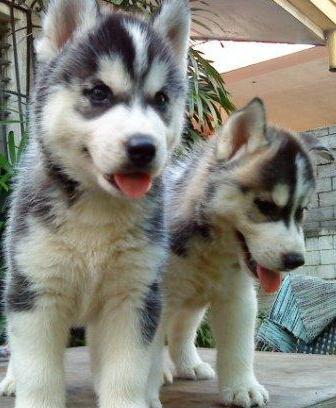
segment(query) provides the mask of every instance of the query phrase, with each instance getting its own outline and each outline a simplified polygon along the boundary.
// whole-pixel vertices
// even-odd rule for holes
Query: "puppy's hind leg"
[[[168,316],[168,327],[167,331],[168,343],[170,355],[175,365],[176,373],[176,377],[194,380],[207,380],[215,377],[215,373],[209,364],[203,362],[199,356],[197,349],[195,345],[195,340],[198,328],[203,318],[207,308],[174,308],[170,305]]]

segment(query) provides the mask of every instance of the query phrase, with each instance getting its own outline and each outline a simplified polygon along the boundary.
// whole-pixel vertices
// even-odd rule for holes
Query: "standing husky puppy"
[[[8,375],[2,384],[2,393],[12,392],[16,378],[16,408],[65,408],[63,356],[70,327],[76,324],[86,324],[96,390],[101,408],[146,408],[152,405],[145,396],[156,329],[160,313],[159,271],[162,260],[164,235],[157,228],[162,210],[159,176],[181,135],[186,95],[186,65],[190,19],[187,0],[167,0],[151,22],[127,15],[100,10],[94,0],[52,0],[44,22],[42,37],[37,44],[37,53],[41,63],[32,110],[31,142],[15,187],[6,238],[6,249],[8,270],[5,297],[8,321],[8,335],[12,355]]]
[[[234,113],[216,138],[197,147],[186,160],[182,160],[168,172],[168,224],[171,235],[171,255],[166,278],[168,308],[162,321],[167,334],[170,354],[175,364],[177,377],[196,379],[206,379],[215,376],[209,365],[201,361],[194,344],[196,331],[208,306],[218,349],[218,371],[221,403],[247,407],[264,405],[268,399],[268,393],[255,377],[253,366],[254,348],[254,331],[257,307],[254,278],[258,278],[265,290],[274,292],[280,285],[280,271],[293,270],[304,263],[304,239],[302,225],[304,211],[314,190],[315,181],[309,151],[315,148],[326,154],[331,154],[319,145],[317,140],[300,137],[266,125],[264,107],[260,99],[255,99],[242,110]]]

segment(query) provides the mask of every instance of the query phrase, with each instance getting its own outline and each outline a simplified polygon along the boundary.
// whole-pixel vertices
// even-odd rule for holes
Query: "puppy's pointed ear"
[[[267,145],[266,134],[266,117],[264,105],[261,99],[255,98],[247,105],[242,109],[232,114],[219,132],[217,143],[217,155],[218,159],[229,160],[235,157],[238,152],[252,152],[266,145]]]
[[[308,150],[316,154],[322,158],[328,161],[333,161],[335,160],[335,156],[334,152],[315,136],[308,134],[303,134],[301,138],[301,139],[305,145]]]
[[[95,25],[99,12],[98,5],[95,0],[51,0],[44,18],[42,28],[42,34],[36,43],[36,51],[39,60],[45,62],[50,60],[58,54],[69,40],[73,38],[75,34],[88,29]]]
[[[157,14],[153,17],[153,25],[156,31],[160,33],[163,37],[167,38],[171,45],[173,50],[176,54],[179,64],[182,64],[185,70],[187,69],[187,58],[189,46],[190,29],[191,21],[191,14],[188,0],[165,0],[163,3],[161,8]]]

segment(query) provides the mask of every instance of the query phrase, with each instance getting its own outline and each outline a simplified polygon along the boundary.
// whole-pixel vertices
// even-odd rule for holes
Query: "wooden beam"
[[[304,25],[322,40],[325,42],[325,37],[324,30],[307,16],[306,14],[299,9],[293,4],[291,3],[295,3],[295,0],[274,0],[272,1],[281,7],[295,18],[302,24]],[[308,0],[303,0],[308,3],[310,1]]]
[[[324,31],[330,30],[336,27],[336,4],[330,0],[289,0],[290,3],[299,11],[311,20],[317,26]]]
[[[328,32],[327,33],[327,40],[329,56],[329,68],[330,72],[336,72],[336,29]]]
[[[331,21],[336,25],[336,4],[334,1],[330,0],[310,0],[311,3],[317,8]]]

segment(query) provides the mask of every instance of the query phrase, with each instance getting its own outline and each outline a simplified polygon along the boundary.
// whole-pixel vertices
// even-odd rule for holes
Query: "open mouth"
[[[253,257],[248,247],[247,243],[243,234],[238,231],[236,231],[238,239],[240,243],[244,256],[244,260],[248,268],[252,273],[260,282],[265,292],[270,293],[276,292],[279,288],[281,284],[281,276],[279,272],[268,269],[258,263]]]
[[[129,198],[134,199],[138,199],[144,197],[149,190],[151,189],[152,185],[152,178],[149,174],[137,172],[138,173],[127,173],[107,174],[103,177],[114,187],[121,191],[125,195]]]

